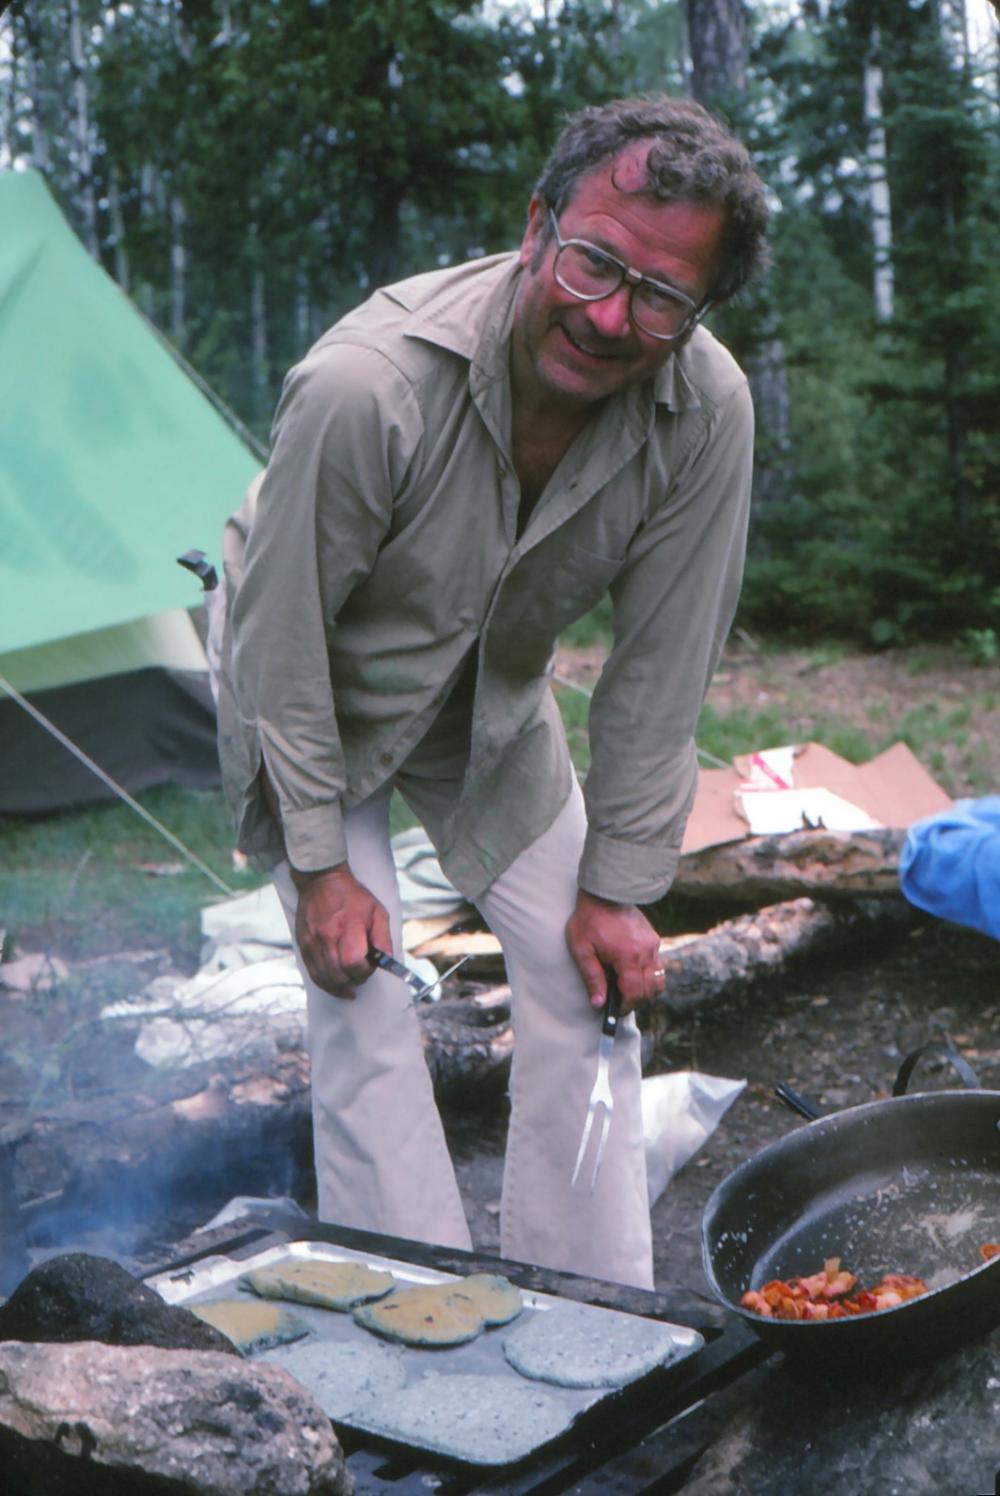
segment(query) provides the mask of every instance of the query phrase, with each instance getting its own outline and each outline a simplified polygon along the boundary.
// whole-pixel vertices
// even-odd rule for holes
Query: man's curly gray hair
[[[746,147],[708,111],[693,101],[660,95],[619,100],[582,109],[569,117],[537,182],[535,192],[558,216],[569,204],[583,175],[622,156],[631,145],[648,144],[643,171],[637,179],[631,169],[611,178],[622,191],[642,193],[662,202],[690,201],[721,206],[728,215],[719,271],[708,298],[718,303],[731,297],[769,261],[765,236],[768,212],[764,186],[752,165]]]

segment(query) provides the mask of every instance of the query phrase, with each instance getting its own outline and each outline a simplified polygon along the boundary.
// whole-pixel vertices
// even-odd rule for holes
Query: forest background
[[[18,0],[0,18],[0,167],[37,167],[87,247],[264,450],[283,373],[330,323],[382,282],[517,244],[534,178],[566,112],[622,93],[660,90],[693,95],[724,117],[747,142],[773,199],[773,267],[747,295],[709,320],[751,374],[760,425],[751,556],[739,621],[745,626],[807,640],[837,635],[871,649],[933,638],[956,643],[981,664],[1000,662],[1000,23],[985,0],[552,0],[539,4],[419,0]]]

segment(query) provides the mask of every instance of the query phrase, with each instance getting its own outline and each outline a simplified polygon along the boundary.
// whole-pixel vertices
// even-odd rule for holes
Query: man
[[[699,319],[742,285],[763,255],[764,196],[744,149],[697,105],[661,97],[586,109],[569,121],[535,189],[521,250],[434,272],[385,288],[331,329],[287,377],[275,423],[270,464],[227,533],[231,621],[220,698],[220,752],[243,847],[274,866],[307,981],[320,1218],[459,1247],[471,1244],[406,989],[371,963],[371,948],[399,951],[401,918],[388,833],[389,796],[398,788],[435,842],[445,873],[480,909],[505,949],[516,1037],[501,1218],[501,1249],[509,1257],[651,1287],[652,1259],[639,1100],[639,1034],[631,1014],[621,1023],[612,1061],[613,1126],[594,1194],[569,1187],[594,1072],[608,972],[615,973],[626,1011],[661,991],[657,935],[638,907],[667,891],[696,785],[694,726],[738,598],[749,495],[753,417],[744,376]],[[547,677],[556,636],[611,591],[616,641],[592,701],[592,767],[581,795]]]

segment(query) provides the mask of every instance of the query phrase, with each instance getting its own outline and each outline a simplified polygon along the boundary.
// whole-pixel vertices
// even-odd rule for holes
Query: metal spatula
[[[589,1190],[593,1191],[601,1165],[610,1130],[614,1103],[610,1085],[609,1073],[610,1061],[617,1029],[621,1005],[621,996],[614,973],[608,972],[608,992],[599,1044],[597,1073],[591,1093],[577,1157],[571,1181],[571,1189],[576,1188],[594,1128],[598,1110],[604,1108],[590,1181]]]

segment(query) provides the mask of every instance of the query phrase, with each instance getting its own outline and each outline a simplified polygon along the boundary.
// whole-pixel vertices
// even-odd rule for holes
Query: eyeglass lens
[[[584,299],[596,299],[613,294],[623,282],[625,270],[612,260],[580,243],[566,242],[558,251],[554,266],[555,278],[569,292]],[[657,337],[675,337],[685,330],[695,311],[684,301],[644,281],[633,287],[631,308],[634,321],[643,330]]]

